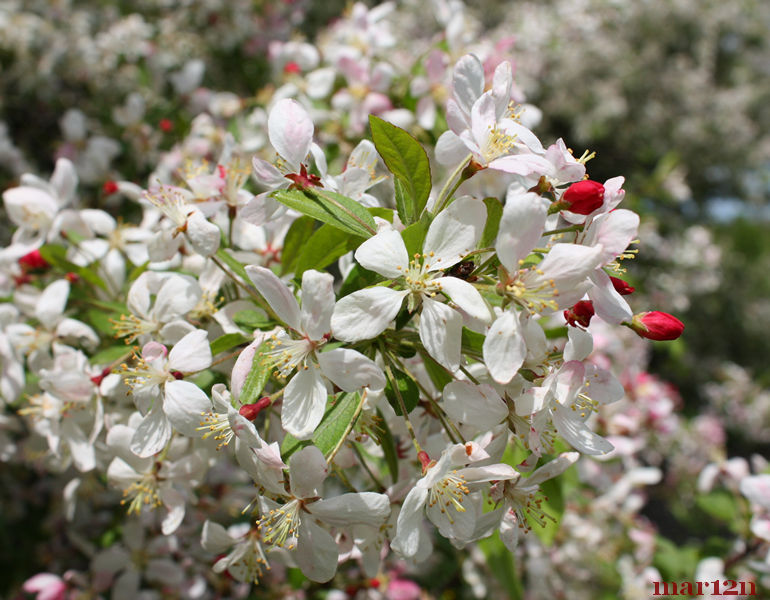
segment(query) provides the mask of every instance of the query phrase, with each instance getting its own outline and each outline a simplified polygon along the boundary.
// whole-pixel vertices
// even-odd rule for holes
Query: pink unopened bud
[[[432,462],[427,452],[421,450],[418,453],[418,459],[422,466],[423,473],[425,473],[432,464]]]
[[[259,413],[264,409],[270,406],[271,402],[269,397],[265,396],[255,403],[243,405],[239,408],[239,414],[248,420],[251,421],[255,420]]]
[[[664,312],[658,311],[650,311],[635,315],[629,325],[639,336],[650,339],[660,341],[674,340],[680,337],[684,329],[684,324],[674,316]]]
[[[588,215],[597,209],[602,206],[605,192],[604,186],[598,182],[590,180],[585,180],[572,184],[562,195],[561,202],[567,205],[566,210],[577,214]]]
[[[574,327],[579,325],[585,328],[589,326],[591,318],[595,315],[595,311],[592,303],[589,299],[588,301],[579,301],[570,309],[565,310],[563,314],[569,325]]]
[[[633,287],[627,282],[621,279],[611,276],[610,277],[611,282],[616,292],[621,295],[628,295],[634,292],[635,288]]]
[[[184,374],[181,372],[177,370],[175,370],[170,373],[176,380],[180,380],[184,378]]]
[[[42,256],[39,250],[37,249],[26,254],[17,260],[21,267],[28,270],[35,270],[47,268],[49,264]]]

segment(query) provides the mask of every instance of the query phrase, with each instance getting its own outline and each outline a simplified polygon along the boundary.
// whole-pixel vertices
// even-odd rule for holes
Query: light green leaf
[[[269,329],[274,326],[273,322],[261,311],[254,309],[246,309],[238,312],[233,316],[233,320],[236,325],[242,328],[252,331],[256,329]]]
[[[235,333],[224,334],[216,339],[210,344],[212,355],[216,355],[231,349],[238,345],[248,342],[249,340],[239,333],[235,332]]]
[[[487,220],[479,244],[480,249],[494,246],[497,236],[500,222],[503,210],[503,205],[497,198],[488,197],[483,200],[487,210]]]
[[[281,253],[281,274],[285,275],[293,272],[295,265],[304,245],[313,233],[315,226],[315,219],[307,216],[303,216],[296,219],[292,224],[286,234]]]
[[[114,362],[122,357],[127,356],[131,351],[130,347],[124,344],[109,347],[98,352],[89,358],[89,364],[96,365],[103,365]]]
[[[92,267],[82,267],[73,263],[66,259],[66,248],[60,245],[48,244],[43,246],[39,250],[41,256],[58,271],[65,273],[73,273],[77,275],[85,281],[91,284],[106,290],[107,287],[104,281],[95,271]]]
[[[223,247],[216,251],[216,257],[220,259],[229,269],[242,278],[246,283],[250,283],[250,279],[246,273],[244,265],[228,253]]]
[[[266,341],[257,350],[254,355],[251,368],[242,388],[239,398],[240,404],[251,404],[257,401],[265,386],[270,377],[271,370],[264,359],[265,352],[270,349]]]
[[[300,278],[303,272],[310,269],[323,269],[351,250],[355,250],[365,239],[358,236],[352,236],[346,232],[327,224],[317,229],[305,243],[299,255],[294,269],[295,277]]]
[[[315,219],[331,225],[346,232],[366,238],[370,237],[376,233],[376,225],[372,216],[364,207],[354,200],[345,196],[329,191],[315,188],[303,190],[278,190],[272,193],[272,197],[289,207]]]

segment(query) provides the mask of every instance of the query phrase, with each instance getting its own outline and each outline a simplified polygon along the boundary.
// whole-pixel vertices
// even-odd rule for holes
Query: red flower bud
[[[112,180],[109,180],[103,183],[102,189],[104,194],[109,195],[116,193],[119,189],[119,188],[116,182]]]
[[[175,370],[170,373],[176,380],[180,380],[184,378],[184,374],[182,372]]]
[[[74,283],[78,282],[80,278],[79,277],[76,273],[72,272],[65,273],[65,277],[69,282],[74,284]]]
[[[600,183],[590,180],[584,180],[573,184],[562,194],[561,202],[568,205],[566,209],[571,212],[583,215],[588,215],[603,205],[605,187]]]
[[[565,310],[563,314],[569,325],[574,327],[579,325],[585,328],[589,326],[591,318],[595,315],[593,303],[589,300],[587,301],[579,301],[570,309]]]
[[[648,312],[640,313],[634,316],[629,326],[641,337],[659,341],[673,340],[680,337],[684,329],[684,324],[675,317],[667,313],[659,311],[650,311]]]
[[[270,397],[265,396],[255,403],[243,405],[239,408],[239,414],[248,420],[251,421],[255,420],[259,413],[264,409],[271,405]]]
[[[170,132],[173,128],[173,124],[171,120],[167,118],[164,118],[159,121],[159,127],[162,131],[166,132]]]
[[[17,260],[19,264],[23,269],[30,270],[35,270],[47,268],[49,265],[43,257],[38,249],[36,249],[26,254]]]
[[[633,287],[625,281],[616,277],[610,276],[610,279],[615,290],[618,294],[623,295],[628,295],[634,292],[635,288]]]
[[[299,64],[293,61],[290,61],[285,64],[283,70],[285,74],[296,74],[301,72],[301,68],[300,68]]]

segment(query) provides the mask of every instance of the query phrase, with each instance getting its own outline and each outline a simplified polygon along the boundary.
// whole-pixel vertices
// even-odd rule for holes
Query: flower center
[[[454,471],[448,474],[433,486],[431,488],[428,503],[430,507],[438,505],[440,512],[449,518],[450,523],[455,522],[447,512],[447,508],[453,507],[456,512],[465,512],[465,508],[462,504],[464,497],[469,494],[469,490],[467,486],[464,478]]]
[[[201,413],[202,419],[200,422],[200,426],[196,428],[199,431],[205,431],[201,438],[206,439],[212,437],[219,442],[216,449],[219,450],[228,445],[234,436],[227,413],[215,413],[211,411]]]
[[[128,315],[122,314],[119,320],[109,319],[116,332],[115,335],[116,338],[127,337],[126,344],[133,343],[136,339],[145,334],[149,334],[157,331],[158,327],[157,323],[144,320],[139,318],[134,315]]]
[[[130,484],[123,492],[123,498],[120,505],[128,505],[127,514],[139,514],[144,506],[153,509],[161,505],[161,501],[158,492],[158,483],[156,474],[153,472],[144,475],[137,481]]]
[[[544,277],[545,273],[536,267],[520,270],[515,278],[506,284],[505,292],[520,304],[533,312],[554,311],[560,309],[556,298],[560,294],[556,287],[554,279]]]
[[[279,337],[274,334],[268,343],[269,349],[264,354],[264,364],[270,368],[275,370],[275,377],[285,378],[296,368],[301,368],[307,369],[310,367],[304,362],[308,355],[320,345],[324,343],[324,339],[318,342],[314,342],[306,338],[297,340],[289,338],[285,333]]]
[[[157,192],[144,194],[145,199],[155,206],[167,217],[179,227],[185,226],[190,208],[185,197],[180,191],[167,186],[162,186]]]
[[[300,509],[301,505],[300,501],[296,498],[275,509],[271,510],[257,521],[257,527],[260,534],[265,543],[281,547],[288,541],[294,538],[301,523],[300,514]],[[294,548],[293,540],[286,548],[290,550]]]

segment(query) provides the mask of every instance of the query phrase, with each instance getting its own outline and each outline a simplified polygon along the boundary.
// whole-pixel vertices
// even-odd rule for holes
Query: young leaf
[[[236,332],[222,335],[210,343],[212,355],[215,355],[227,351],[240,344],[243,344],[249,340],[241,334]]]
[[[269,366],[265,364],[264,355],[269,348],[266,341],[258,349],[253,358],[251,370],[247,376],[241,391],[239,398],[240,404],[251,404],[257,401],[261,393],[270,377],[271,371]]]
[[[371,114],[369,118],[373,141],[378,152],[396,179],[397,208],[399,216],[404,224],[411,224],[418,220],[427,202],[431,189],[431,179],[430,164],[426,153],[418,141],[404,130]],[[402,189],[397,188],[401,185]]]
[[[283,275],[294,272],[294,267],[301,252],[305,244],[312,234],[315,226],[315,219],[307,216],[303,216],[296,219],[292,224],[286,234],[281,253],[281,274]]]
[[[276,190],[272,195],[275,199],[289,207],[315,219],[331,225],[346,232],[366,238],[370,237],[376,233],[376,225],[372,216],[364,207],[351,198],[329,191],[321,189],[307,189],[305,190]]]
[[[499,225],[503,210],[503,205],[497,198],[487,197],[484,201],[487,211],[487,220],[479,244],[480,249],[494,246],[499,229]]]
[[[354,264],[343,283],[339,293],[340,298],[360,289],[373,285],[383,279],[380,275],[375,272],[365,269],[356,263]]]
[[[365,239],[358,236],[353,236],[328,224],[317,229],[305,243],[296,262],[294,270],[295,277],[300,278],[303,272],[310,269],[323,269],[348,252],[357,248]]]
[[[262,311],[248,309],[237,312],[233,317],[234,323],[240,327],[252,331],[256,329],[269,329],[273,327],[273,323]]]

